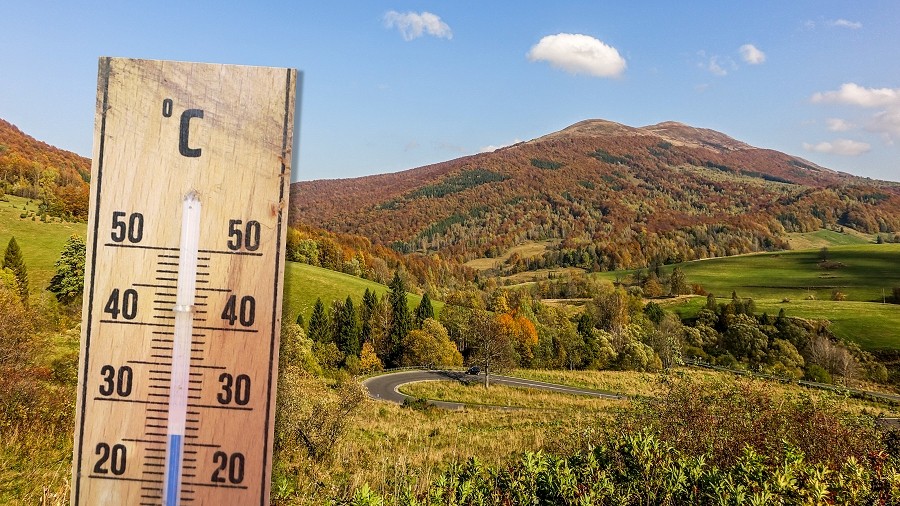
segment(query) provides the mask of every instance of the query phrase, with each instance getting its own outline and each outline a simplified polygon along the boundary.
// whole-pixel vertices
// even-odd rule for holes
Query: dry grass
[[[0,431],[0,504],[9,505],[22,505],[61,506],[69,503],[72,448],[72,435],[45,431],[38,427],[23,429],[16,427],[2,427]]]
[[[495,464],[505,462],[523,452],[553,445],[569,426],[592,423],[597,413],[597,409],[583,410],[573,408],[557,410],[528,409],[507,411],[492,409],[470,409],[451,411],[434,408],[415,410],[380,401],[368,401],[355,416],[349,432],[336,447],[331,462],[314,462],[302,455],[295,455],[293,462],[295,468],[292,478],[298,485],[294,495],[284,504],[320,505],[328,498],[347,497],[364,482],[384,496],[392,497],[401,483],[410,483],[414,491],[421,492],[452,462],[477,457],[480,461]]]
[[[415,397],[436,400],[496,406],[550,410],[573,410],[603,412],[614,406],[624,405],[623,401],[612,400],[525,388],[495,384],[486,390],[481,383],[462,383],[454,381],[425,381],[404,385],[401,389],[402,393]]]
[[[553,241],[528,242],[515,246],[504,252],[502,256],[494,258],[479,258],[468,261],[465,265],[474,269],[483,271],[493,269],[502,265],[514,254],[518,254],[522,258],[527,259],[541,255],[551,247],[559,243],[558,239]]]
[[[553,278],[573,277],[586,272],[584,269],[573,267],[564,267],[562,268],[555,268],[541,269],[522,272],[499,278],[501,283],[516,285],[528,284]]]

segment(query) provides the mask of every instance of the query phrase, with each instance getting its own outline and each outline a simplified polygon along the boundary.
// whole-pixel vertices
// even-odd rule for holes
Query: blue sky
[[[795,154],[831,168],[873,178],[900,180],[900,3],[893,1],[652,2],[544,1],[495,2],[458,0],[443,2],[378,1],[184,2],[47,2],[35,0],[9,3],[3,7],[4,27],[0,32],[0,116],[41,140],[90,157],[98,56],[112,56],[290,67],[304,71],[300,161],[293,177],[301,180],[348,177],[396,171],[442,161],[550,133],[586,118],[603,118],[637,127],[672,120],[717,130],[754,145]]]

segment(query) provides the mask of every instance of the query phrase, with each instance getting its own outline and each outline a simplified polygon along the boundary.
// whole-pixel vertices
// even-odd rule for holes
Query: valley
[[[705,454],[678,437],[665,419],[696,423],[659,410],[666,408],[710,422],[764,409],[781,416],[762,420],[756,432],[794,442],[816,463],[831,462],[802,425],[816,420],[818,434],[848,455],[861,455],[883,443],[870,420],[898,415],[896,406],[800,388],[797,379],[897,394],[900,379],[900,184],[842,174],[787,154],[754,147],[720,133],[671,122],[638,128],[592,119],[528,142],[409,171],[352,179],[301,182],[293,185],[287,251],[273,497],[276,504],[368,504],[365,493],[393,504],[434,493],[462,465],[489,474],[539,450],[570,457],[587,448],[620,456],[630,451],[616,445],[650,433],[688,458],[718,458],[729,473],[737,455]],[[14,295],[20,279],[11,269],[0,280],[0,379],[0,484],[0,503],[66,502],[81,303],[47,290],[67,241],[85,237],[86,222],[61,196],[83,191],[85,160],[67,155],[32,157],[40,145],[17,130],[4,133],[9,147],[0,152],[0,247],[16,237],[27,272],[27,298]],[[471,364],[527,379],[626,394],[630,400],[596,399],[496,385],[489,389],[453,382],[409,383],[400,390],[411,397],[466,404],[515,406],[511,412],[473,407],[449,413],[416,401],[403,406],[367,400],[357,381],[397,367],[467,367]],[[794,383],[742,378],[683,365],[692,356],[738,371],[759,371]],[[742,432],[733,437],[767,453],[774,442]],[[22,167],[27,155],[48,177],[34,181]],[[791,455],[773,449],[767,458],[779,463]],[[696,441],[711,436],[696,428]]]

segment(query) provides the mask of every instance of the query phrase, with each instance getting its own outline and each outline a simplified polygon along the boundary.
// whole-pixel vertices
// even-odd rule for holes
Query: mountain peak
[[[641,130],[656,135],[676,145],[707,148],[723,153],[748,149],[753,149],[753,146],[737,140],[723,133],[710,129],[693,127],[679,122],[670,121],[660,123],[639,128]]]
[[[540,137],[534,141],[541,141],[577,137],[586,137],[616,135],[647,135],[639,129],[615,122],[601,119],[587,119],[569,126],[559,131]]]
[[[588,119],[574,124],[556,132],[541,137],[531,142],[537,142],[570,138],[616,136],[654,136],[678,146],[697,147],[714,150],[720,153],[725,153],[749,149],[754,149],[751,145],[744,143],[718,131],[704,128],[699,128],[675,121],[668,121],[638,128],[603,119]]]

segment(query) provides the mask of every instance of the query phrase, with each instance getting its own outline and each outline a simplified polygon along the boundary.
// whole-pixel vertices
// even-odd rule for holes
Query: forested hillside
[[[0,119],[0,194],[6,193],[38,200],[41,214],[82,220],[87,218],[89,184],[90,178],[90,160],[74,153],[59,149],[37,140],[25,134],[12,124]]]
[[[514,268],[522,270],[553,266],[575,266],[593,270],[609,270],[787,248],[786,233],[845,227],[869,234],[900,232],[900,184],[866,179],[822,168],[805,160],[775,151],[755,148],[720,133],[670,122],[639,129],[597,119],[579,123],[562,131],[492,152],[399,173],[346,180],[304,182],[293,185],[291,220],[337,232],[360,234],[401,252],[439,253],[460,263],[483,256],[492,257],[513,246],[534,240],[561,239],[555,248]]]

